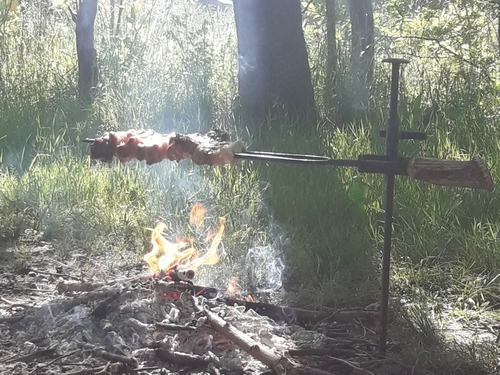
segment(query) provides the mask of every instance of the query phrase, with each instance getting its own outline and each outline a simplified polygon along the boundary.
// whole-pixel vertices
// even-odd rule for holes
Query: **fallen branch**
[[[201,310],[207,318],[207,322],[219,333],[233,342],[253,357],[266,365],[273,370],[279,375],[332,375],[332,373],[316,369],[292,362],[289,358],[276,354],[269,348],[263,344],[257,342],[244,333],[240,331],[205,307]]]

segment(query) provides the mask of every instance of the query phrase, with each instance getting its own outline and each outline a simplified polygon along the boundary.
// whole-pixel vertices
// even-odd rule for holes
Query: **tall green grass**
[[[0,165],[0,239],[13,245],[37,232],[60,244],[62,256],[80,248],[99,253],[106,249],[141,253],[148,247],[146,238],[156,219],[164,220],[172,237],[192,231],[185,219],[192,204],[199,200],[208,206],[210,220],[226,215],[228,221],[224,250],[225,268],[217,278],[222,281],[228,274],[245,269],[246,253],[251,247],[273,245],[272,256],[285,260],[287,285],[293,292],[304,285],[303,304],[332,305],[371,303],[378,298],[377,278],[385,182],[382,175],[359,174],[356,170],[245,162],[226,168],[209,169],[194,167],[187,162],[146,167],[139,163],[102,165],[88,160],[88,148],[78,141],[106,130],[153,128],[159,131],[203,131],[216,126],[246,140],[250,149],[324,155],[355,160],[359,155],[384,152],[384,141],[377,134],[386,125],[389,97],[389,66],[378,61],[384,56],[395,55],[412,59],[403,71],[400,110],[402,129],[427,132],[427,142],[401,141],[400,150],[405,156],[421,155],[463,160],[479,154],[491,166],[494,182],[499,182],[498,91],[492,25],[480,22],[480,17],[465,19],[460,9],[415,13],[408,4],[375,7],[379,24],[376,68],[368,107],[354,114],[349,107],[349,30],[345,6],[338,2],[339,65],[334,93],[324,93],[324,36],[320,4],[312,4],[306,16],[306,32],[320,118],[319,124],[296,124],[288,119],[271,119],[261,124],[237,124],[232,113],[237,91],[237,47],[232,8],[214,9],[192,1],[165,1],[124,3],[120,25],[107,3],[100,3],[96,26],[99,78],[93,105],[82,109],[77,97],[76,58],[73,21],[62,7],[44,8],[42,0],[30,2],[22,13],[2,18],[0,42]],[[453,264],[448,270],[465,269],[469,275],[486,274],[492,279],[499,272],[499,195],[454,188],[445,188],[397,178],[394,235],[394,281],[401,284],[403,269],[416,280],[423,275],[420,264],[436,267]],[[425,28],[433,32],[428,39],[402,38]],[[475,15],[485,11],[484,4],[464,4]],[[447,50],[429,38],[438,37],[451,40]],[[436,28],[437,16],[456,28]],[[455,21],[442,13],[458,12]],[[400,23],[401,8],[405,13],[405,23]],[[467,21],[468,30],[456,20]],[[461,51],[464,40],[470,49]],[[461,37],[450,38],[452,31]]]

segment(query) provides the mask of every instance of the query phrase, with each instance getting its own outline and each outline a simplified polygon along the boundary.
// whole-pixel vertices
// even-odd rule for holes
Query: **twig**
[[[40,367],[36,367],[34,370],[29,373],[30,375],[34,374],[43,368],[45,368],[60,360],[69,356],[76,353],[80,352],[80,350],[75,350],[70,352],[59,356],[49,362],[44,364],[40,364]]]
[[[375,375],[372,372],[367,370],[360,367],[359,368],[359,364],[356,364],[350,361],[345,360],[340,358],[329,356],[327,356],[325,357],[342,363],[347,365],[353,369],[354,369],[355,372],[360,374]]]
[[[79,281],[83,280],[81,278],[69,275],[68,274],[56,273],[45,271],[41,271],[30,267],[30,271],[43,275],[47,275],[57,277],[67,278]]]
[[[15,308],[20,308],[27,309],[31,307],[30,305],[13,302],[4,298],[5,297],[0,297],[0,301],[1,301],[9,305],[9,310],[11,310]]]
[[[5,297],[0,297],[0,301],[1,301],[9,305],[14,305],[15,303],[4,298]]]
[[[103,373],[107,369],[109,365],[105,365],[107,366],[103,366],[87,369],[78,370],[70,373],[66,373],[65,375],[90,375]],[[143,372],[144,371],[152,371],[161,369],[163,367],[155,366],[147,366],[149,367],[133,368],[127,368],[124,373],[134,374]],[[85,366],[85,364],[80,364],[81,366]]]
[[[302,16],[304,16],[304,15],[307,11],[310,5],[312,4],[313,0],[309,0],[307,4],[305,6],[301,13],[302,13]]]
[[[359,354],[354,350],[349,349],[333,348],[307,348],[305,349],[289,349],[288,352],[291,356],[295,357],[306,356],[315,356],[336,355],[346,357],[354,357]]]
[[[64,374],[67,375],[92,375],[103,371],[106,367],[107,366],[99,366],[101,367],[97,367],[88,369],[84,369]]]
[[[161,360],[174,364],[181,366],[206,367],[211,361],[210,358],[197,355],[180,352],[175,352],[171,350],[164,348],[159,348],[155,350],[156,354]]]
[[[156,325],[157,328],[159,328],[167,330],[189,331],[196,331],[196,328],[192,326],[188,326],[175,324],[172,324],[157,322]]]
[[[108,352],[102,348],[93,346],[94,345],[82,343],[82,348],[92,351],[93,355],[97,356],[109,361],[116,362],[120,362],[125,364],[133,368],[137,368],[138,364],[137,360],[133,357],[128,357],[128,356],[111,353]]]
[[[56,346],[54,346],[47,349],[42,349],[21,357],[18,357],[12,358],[5,362],[6,363],[19,362],[31,362],[36,359],[46,356],[51,356],[55,354],[56,352]]]

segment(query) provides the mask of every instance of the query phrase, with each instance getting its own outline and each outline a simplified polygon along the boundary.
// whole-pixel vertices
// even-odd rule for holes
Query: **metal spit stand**
[[[387,172],[386,177],[385,210],[384,229],[384,242],[382,258],[381,291],[380,318],[381,331],[380,329],[378,349],[380,353],[385,353],[386,349],[388,326],[388,309],[390,278],[390,267],[391,251],[394,195],[395,173]],[[390,112],[385,137],[386,155],[389,160],[396,162],[398,155],[398,144],[400,137],[399,127],[400,123],[397,111],[398,101],[400,66],[409,62],[407,59],[385,59],[384,61],[392,64]],[[415,137],[407,137],[407,139],[426,139],[425,134],[419,133],[414,133]]]
[[[343,159],[334,159],[324,156],[252,151],[244,151],[234,155],[236,159],[311,165],[341,167],[357,167],[360,173],[377,173],[386,175],[385,211],[381,283],[380,328],[378,349],[381,354],[385,354],[387,342],[388,324],[388,310],[390,279],[390,269],[395,175],[408,175],[413,179],[427,182],[436,185],[462,187],[492,191],[493,185],[490,172],[484,161],[479,158],[474,158],[470,161],[457,161],[418,157],[410,159],[398,155],[398,144],[400,139],[423,140],[427,139],[426,134],[418,132],[400,131],[400,121],[397,113],[400,70],[401,65],[410,62],[406,59],[390,58],[382,61],[392,65],[390,104],[390,112],[386,130],[380,131],[380,136],[386,138],[385,145],[385,155],[361,155],[357,160]]]

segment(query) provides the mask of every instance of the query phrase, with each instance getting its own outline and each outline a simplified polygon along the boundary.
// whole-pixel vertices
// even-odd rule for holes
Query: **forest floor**
[[[431,374],[425,363],[421,366],[407,357],[407,328],[392,320],[386,356],[382,358],[378,353],[378,312],[368,309],[330,311],[314,321],[302,318],[305,310],[290,308],[286,310],[295,316],[284,322],[270,319],[266,310],[284,301],[272,301],[259,313],[247,307],[223,302],[222,291],[205,299],[201,291],[193,298],[162,291],[166,283],[152,281],[142,264],[120,256],[106,255],[98,259],[75,253],[67,262],[59,262],[50,243],[42,243],[30,249],[29,256],[21,254],[19,249],[7,248],[0,251],[1,265],[0,292],[0,374],[99,374],[105,373],[178,374],[271,374],[268,357],[245,353],[246,344],[263,352],[268,349],[296,374]],[[499,333],[494,316],[486,313],[458,315],[451,311],[443,311],[436,320],[436,326],[446,341],[468,346],[484,343],[498,344]],[[223,318],[223,322],[231,324],[238,333],[236,338],[211,323],[209,318],[211,313]],[[196,310],[196,304],[202,305],[206,312]],[[182,284],[174,283],[176,289]]]

